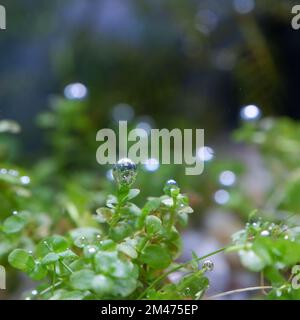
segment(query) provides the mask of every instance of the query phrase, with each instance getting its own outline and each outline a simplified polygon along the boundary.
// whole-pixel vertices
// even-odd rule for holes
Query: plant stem
[[[60,281],[56,283],[47,288],[39,293],[40,296],[41,294],[41,296],[47,293],[57,287],[63,283],[63,281]]]
[[[177,197],[173,197],[172,200],[173,198],[173,205],[170,211],[170,219],[168,228],[170,232],[175,222],[176,210],[177,201]]]
[[[73,271],[64,261],[60,260],[60,262],[72,275]]]
[[[250,287],[239,289],[224,292],[208,297],[207,300],[212,300],[221,297],[225,296],[242,292],[252,291],[261,290],[269,289],[273,289],[273,287],[271,286],[259,286],[255,287]]]
[[[171,269],[167,272],[158,277],[157,279],[153,281],[149,287],[144,291],[141,294],[137,299],[137,300],[141,300],[147,293],[150,289],[151,289],[158,283],[168,276],[168,275],[185,267],[192,262],[197,262],[207,258],[211,256],[219,253],[225,250],[227,248],[225,247],[222,248],[217,250],[211,253],[201,257],[194,259],[175,267]]]
[[[122,207],[124,203],[124,195],[121,194],[119,188],[117,195],[117,207],[116,205],[115,210],[113,218],[111,222],[111,226],[115,226],[118,222],[120,219],[120,210]],[[123,198],[121,197],[122,195],[123,197]]]

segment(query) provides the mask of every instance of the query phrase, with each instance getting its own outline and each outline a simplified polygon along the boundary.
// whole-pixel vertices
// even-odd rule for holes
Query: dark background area
[[[7,30],[0,33],[0,107],[1,117],[15,119],[22,125],[24,149],[27,153],[44,150],[43,132],[38,129],[35,119],[37,114],[48,109],[52,95],[63,95],[64,87],[71,82],[80,82],[86,85],[89,91],[89,104],[99,122],[99,128],[109,125],[109,112],[115,104],[122,102],[133,106],[137,115],[153,117],[157,127],[200,127],[206,129],[206,137],[215,137],[236,127],[239,119],[239,110],[243,104],[254,103],[260,107],[264,115],[288,115],[296,119],[300,116],[298,104],[299,45],[300,33],[292,29],[290,24],[292,1],[237,0],[215,1],[146,1],[122,0],[25,1],[12,0],[0,2],[7,8]]]

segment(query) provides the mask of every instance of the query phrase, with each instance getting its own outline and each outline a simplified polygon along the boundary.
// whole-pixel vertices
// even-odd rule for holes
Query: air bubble
[[[230,186],[234,184],[236,180],[236,175],[231,171],[227,170],[222,172],[219,177],[219,181],[222,185],[226,186]]]
[[[240,115],[243,120],[247,121],[251,121],[259,119],[261,116],[261,110],[255,105],[249,105],[244,107],[243,107],[240,112]]]
[[[74,241],[74,243],[75,245],[80,248],[84,248],[88,243],[88,242],[86,238],[87,237],[82,236],[78,238]]]
[[[64,92],[65,97],[70,100],[79,100],[83,99],[87,96],[88,92],[87,87],[81,83],[71,83],[65,87]]]
[[[180,191],[180,190],[176,181],[172,179],[171,179],[167,181],[165,185],[163,190],[165,194],[170,195],[168,196],[172,196],[175,193],[179,193]]]
[[[113,175],[114,179],[119,186],[120,187],[130,187],[134,182],[136,178],[137,174],[137,167],[135,163],[131,160],[127,158],[123,158],[118,161],[117,164],[114,165],[113,170]]]
[[[21,183],[25,185],[26,185],[30,184],[31,180],[30,181],[30,177],[26,176],[22,176],[20,179]]]
[[[211,272],[209,271],[213,271],[214,267],[214,263],[210,260],[205,260],[203,263],[203,269],[206,269],[204,270]]]
[[[270,234],[271,233],[267,230],[264,230],[259,234],[264,237],[268,237]]]

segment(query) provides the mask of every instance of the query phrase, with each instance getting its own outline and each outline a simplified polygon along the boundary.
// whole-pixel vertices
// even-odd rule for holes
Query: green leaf
[[[108,239],[101,241],[101,242],[99,246],[100,249],[103,250],[115,250],[116,248],[116,243],[110,239]]]
[[[186,276],[182,278],[177,286],[177,290],[184,296],[186,297],[190,297],[194,299],[196,298],[198,299],[203,296],[209,285],[209,280],[205,277],[204,277],[202,273],[197,272]]]
[[[149,266],[154,269],[163,269],[167,267],[168,267],[171,262],[171,258],[166,248],[163,247],[159,245],[150,245],[146,247],[142,253],[141,257],[141,261]]]
[[[47,265],[52,264],[58,261],[60,256],[55,253],[51,252],[49,253],[44,257],[43,256],[42,262],[41,260],[42,265]]]
[[[126,207],[124,207],[120,210],[122,210],[122,214],[127,215],[131,218],[130,219],[137,217],[139,217],[141,214],[141,209],[136,205],[132,203],[127,203]]]
[[[257,272],[263,270],[266,265],[266,264],[261,257],[256,254],[253,250],[243,250],[239,251],[241,262],[244,266],[252,271]]]
[[[53,235],[53,236],[47,238],[39,243],[37,247],[36,253],[38,257],[42,258],[51,252],[58,253],[60,253],[67,250],[70,244],[68,240],[65,238],[61,236],[57,235]]]
[[[88,241],[94,241],[99,234],[101,234],[101,230],[97,229],[98,228],[87,227],[84,227],[80,228],[74,229],[70,231],[70,235],[73,241],[73,242],[83,237],[84,238]]]
[[[264,270],[264,276],[271,282],[272,286],[277,287],[279,287],[283,285],[286,281],[286,279],[281,274],[275,267],[266,267]]]
[[[161,199],[159,198],[149,198],[149,199],[145,205],[143,209],[144,212],[148,214],[149,213],[158,209],[161,203]]]
[[[118,259],[118,254],[116,251],[112,252],[99,251],[95,256],[94,259],[95,267],[96,271],[113,277],[120,278],[126,278],[130,276],[133,270],[133,264],[129,261],[124,261],[119,258]]]
[[[99,223],[106,223],[111,220],[112,216],[113,213],[112,213],[111,209],[107,208],[98,208],[96,211],[97,214],[96,219]]]
[[[173,207],[174,203],[174,200],[170,197],[165,196],[161,201],[161,203],[170,208]]]
[[[117,198],[113,195],[108,195],[106,203],[106,206],[110,208],[114,208],[114,207],[117,203],[118,202]]]
[[[259,238],[255,240],[252,246],[252,250],[254,251],[256,255],[260,257],[260,258],[266,266],[269,265],[273,264],[273,258],[270,249],[272,244],[269,240],[271,239],[265,239]],[[268,244],[264,241],[267,240],[267,241],[270,244]]]
[[[86,293],[81,291],[69,291],[62,289],[60,290],[55,291],[53,296],[48,299],[51,300],[84,300],[85,296],[86,298]]]
[[[119,222],[117,225],[111,228],[110,227],[109,235],[114,241],[119,242],[125,238],[131,235],[133,231],[133,229],[129,223],[123,222]]]
[[[131,277],[131,274],[134,268],[134,266],[131,261],[124,261],[119,259],[116,264],[115,269],[111,272],[111,276],[115,277],[116,278],[123,278],[125,279]]]
[[[59,257],[64,258],[62,259],[67,259],[68,261],[72,261],[78,257],[72,250],[68,249],[62,252],[58,253]]]
[[[15,249],[13,252],[12,251],[8,257],[8,259],[9,263],[15,268],[25,272],[29,272],[33,270],[35,266],[34,260],[32,256],[26,251],[22,249]]]
[[[186,227],[188,224],[188,214],[184,212],[178,212],[177,215],[178,220],[179,224],[183,227]]]
[[[34,280],[39,281],[45,278],[46,277],[48,272],[46,268],[39,262],[35,262],[35,264],[34,268],[29,274],[30,278]]]
[[[4,230],[2,231],[8,234],[11,234],[20,232],[25,226],[26,224],[26,220],[21,217],[16,215],[17,216],[12,216],[8,218],[4,221],[2,229]]]
[[[137,252],[134,246],[128,241],[121,243],[118,246],[118,250],[133,259],[137,258]]]
[[[138,189],[130,189],[130,190],[126,198],[126,200],[130,200],[138,196],[140,192],[140,190]]]
[[[268,238],[260,238],[254,241],[253,250],[264,260],[267,265],[271,265],[277,263],[279,263],[284,267],[292,266],[296,264],[300,261],[300,243],[284,239],[278,239],[276,240]]]
[[[113,282],[109,277],[102,275],[98,275],[94,277],[92,281],[92,288],[94,292],[100,296],[104,296],[110,294],[112,290],[113,286]]]
[[[110,274],[112,272],[115,270],[118,259],[118,255],[116,251],[110,252],[103,251],[99,251],[94,257],[95,268],[97,272]]]
[[[194,211],[191,207],[187,206],[184,207],[179,209],[178,212],[179,213],[189,214],[194,212]]]
[[[192,252],[192,257],[193,259],[191,261],[191,265],[194,270],[198,270],[199,266],[199,258],[197,254],[193,251]]]
[[[14,248],[14,246],[12,242],[7,239],[1,239],[0,244],[0,259],[10,253]]]
[[[179,293],[175,284],[166,284],[162,289],[158,291],[154,290],[149,290],[149,292],[147,294],[148,299],[151,300],[178,300],[186,298]]]
[[[135,291],[137,287],[138,283],[137,279],[133,277],[129,277],[131,278],[123,279],[118,279],[114,281],[114,286],[112,289],[112,294],[117,297],[121,297],[123,298],[127,297]]]
[[[84,290],[90,290],[92,287],[92,283],[94,279],[95,275],[95,273],[91,270],[82,270],[75,272],[71,275],[70,279],[70,283],[73,289]]]
[[[146,231],[149,235],[153,235],[157,233],[161,230],[162,226],[162,224],[161,220],[157,217],[153,215],[148,215],[150,216],[147,216],[145,221],[146,227]]]

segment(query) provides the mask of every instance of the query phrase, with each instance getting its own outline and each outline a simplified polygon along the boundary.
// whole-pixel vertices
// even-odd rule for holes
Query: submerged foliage
[[[141,209],[131,201],[140,194],[138,189],[129,189],[134,180],[135,165],[127,167],[128,162],[119,162],[116,167],[116,179],[119,183],[117,194],[108,196],[105,207],[99,208],[94,218],[97,222],[98,227],[84,227],[71,230],[66,237],[54,235],[40,241],[33,252],[29,252],[23,249],[16,249],[9,256],[9,261],[12,266],[26,273],[34,280],[45,280],[34,292],[34,298],[51,299],[106,299],[135,298],[160,299],[200,298],[208,287],[208,280],[204,275],[206,271],[212,269],[212,264],[208,261],[199,269],[196,256],[191,264],[175,264],[174,260],[178,257],[181,247],[181,238],[177,229],[179,225],[183,226],[187,225],[188,215],[193,211],[189,205],[187,197],[181,193],[175,181],[171,180],[166,183],[163,196],[149,199]],[[178,284],[170,284],[165,273],[173,269],[184,269],[187,273]]]
[[[226,187],[231,198],[223,207],[236,211],[243,219],[250,209],[258,208],[249,215],[245,228],[233,234],[231,242],[227,246],[200,258],[194,254],[192,260],[182,263],[176,261],[181,252],[181,238],[179,230],[187,226],[189,215],[193,212],[187,196],[181,193],[176,180],[168,180],[163,189],[163,195],[149,198],[141,206],[140,191],[131,187],[137,177],[137,166],[128,159],[121,160],[112,170],[118,191],[103,198],[103,194],[94,187],[90,191],[76,185],[79,180],[60,181],[61,185],[68,187],[51,201],[45,199],[45,193],[55,194],[53,187],[43,190],[42,179],[36,183],[41,186],[28,186],[30,179],[22,169],[6,165],[0,172],[4,210],[1,217],[0,236],[1,240],[0,253],[2,264],[7,260],[12,267],[26,274],[38,283],[36,290],[26,293],[27,299],[199,299],[204,297],[210,283],[205,272],[213,270],[213,263],[207,258],[224,250],[228,254],[237,253],[243,266],[250,271],[261,274],[261,284],[257,287],[265,290],[257,296],[272,299],[300,299],[298,285],[299,271],[296,266],[300,259],[300,230],[298,226],[298,196],[299,191],[297,153],[293,146],[297,146],[299,125],[286,119],[278,120],[265,119],[245,124],[235,135],[238,140],[258,146],[259,153],[268,164],[266,169],[273,181],[265,191],[260,205],[255,204],[238,182]],[[206,179],[213,176],[224,167],[217,162],[207,167]],[[168,276],[177,271],[181,271],[182,277],[178,282],[172,282]],[[60,219],[50,211],[60,207],[65,208]],[[41,209],[47,203],[50,209],[42,213]],[[96,208],[97,203],[104,203],[102,207]],[[42,192],[35,192],[36,187]]]

